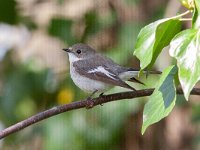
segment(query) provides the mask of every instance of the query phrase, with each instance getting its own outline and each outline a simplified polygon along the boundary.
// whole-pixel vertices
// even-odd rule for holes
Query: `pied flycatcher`
[[[136,82],[142,84],[144,84],[142,82],[134,78],[137,76],[137,75],[139,71],[135,69],[131,68],[124,67],[117,64],[110,59],[98,53],[92,48],[88,45],[79,43],[72,46],[63,50],[67,52],[69,56],[70,68],[70,74],[73,81],[80,89],[88,93],[92,93],[92,95],[97,92],[102,93],[106,91],[113,86],[118,86],[126,88],[134,91],[136,90],[125,82],[125,81],[129,81]],[[150,73],[159,73],[155,71]]]

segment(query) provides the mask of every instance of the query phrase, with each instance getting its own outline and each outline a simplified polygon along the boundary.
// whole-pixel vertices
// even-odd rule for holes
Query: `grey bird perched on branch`
[[[97,53],[94,49],[89,46],[88,45],[79,43],[72,46],[68,48],[62,49],[67,52],[69,56],[70,68],[70,74],[73,81],[80,89],[86,92],[91,94],[89,98],[95,93],[98,92],[98,93],[102,93],[106,91],[113,86],[118,86],[126,88],[131,90],[136,91],[136,89],[127,84],[125,81],[130,81],[138,83],[143,84],[143,83],[135,78],[137,75],[139,71],[133,68],[129,68],[121,66],[112,61],[111,59],[104,56],[99,53]],[[159,74],[157,73],[161,73],[157,71],[152,71],[149,73]]]

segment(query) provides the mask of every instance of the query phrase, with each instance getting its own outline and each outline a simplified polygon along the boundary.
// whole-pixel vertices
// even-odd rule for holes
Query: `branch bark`
[[[68,104],[63,105],[51,108],[51,109],[41,112],[24,120],[17,123],[9,127],[4,129],[5,130],[0,131],[0,139],[1,139],[8,136],[9,135],[21,130],[27,127],[43,120],[62,113],[65,112],[77,109],[84,108],[91,108],[97,105],[102,104],[109,102],[114,101],[125,99],[130,99],[140,97],[149,96],[153,93],[154,89],[145,89],[143,90],[142,90],[127,92],[118,93],[107,95],[100,97],[95,98],[91,101],[92,100],[82,100]],[[191,95],[200,95],[200,88],[195,88],[191,91]],[[182,89],[177,89],[177,94],[183,94],[183,93]]]

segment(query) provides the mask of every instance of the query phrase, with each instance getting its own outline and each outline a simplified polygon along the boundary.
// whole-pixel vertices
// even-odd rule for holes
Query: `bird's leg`
[[[92,94],[87,98],[86,109],[89,109],[93,107],[94,105],[94,101],[92,100],[92,96],[99,90],[94,90],[96,91],[92,92]]]
[[[105,96],[104,93],[102,93],[98,96],[102,98]],[[103,106],[103,104],[99,104],[102,106]]]
[[[104,95],[104,93],[102,93],[98,96],[101,97],[105,96]]]
[[[96,90],[92,92],[90,96],[89,94],[89,98],[88,96],[87,100],[92,100],[92,96],[99,90]]]

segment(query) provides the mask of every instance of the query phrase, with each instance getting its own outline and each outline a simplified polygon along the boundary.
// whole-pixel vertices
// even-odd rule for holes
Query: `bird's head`
[[[70,62],[78,61],[79,60],[86,59],[91,57],[96,53],[94,49],[93,49],[89,46],[85,44],[80,43],[76,44],[75,44],[68,48],[66,48],[62,49],[68,53]]]

